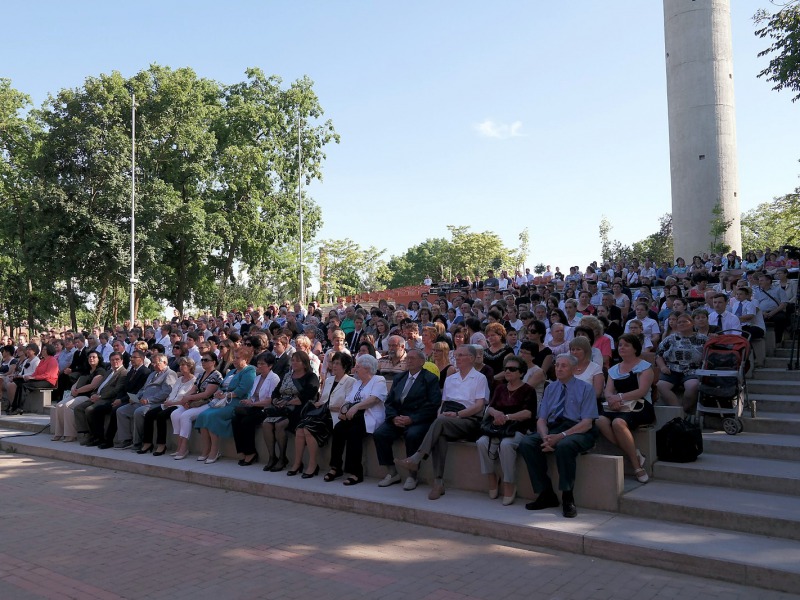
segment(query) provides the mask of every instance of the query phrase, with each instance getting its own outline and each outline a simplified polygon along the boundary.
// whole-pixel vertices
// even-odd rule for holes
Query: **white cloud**
[[[508,124],[495,121],[491,119],[487,119],[480,123],[475,125],[475,129],[481,136],[498,139],[506,139],[514,137],[524,137],[527,135],[521,132],[523,122],[519,121]]]

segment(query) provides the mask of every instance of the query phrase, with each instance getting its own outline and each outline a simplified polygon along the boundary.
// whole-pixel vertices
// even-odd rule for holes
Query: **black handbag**
[[[303,407],[301,414],[301,418],[314,418],[318,419],[324,417],[326,413],[329,413],[329,404],[330,403],[326,402],[319,407],[314,406],[313,402],[307,402]]]
[[[513,437],[517,432],[520,422],[518,421],[507,420],[503,425],[496,425],[492,416],[488,414],[484,416],[484,417],[481,423],[481,433],[491,438],[500,438]]]
[[[449,400],[445,400],[442,404],[441,411],[442,413],[447,412],[454,412],[456,413],[462,410],[466,410],[466,406],[458,402]]]

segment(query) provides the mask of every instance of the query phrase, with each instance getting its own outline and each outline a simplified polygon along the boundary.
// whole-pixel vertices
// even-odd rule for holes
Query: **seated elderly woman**
[[[28,343],[24,349],[24,355],[22,359],[17,365],[17,369],[13,376],[6,381],[6,391],[9,402],[7,414],[11,414],[13,406],[15,414],[18,410],[15,404],[18,400],[18,390],[26,380],[31,377],[37,368],[40,362],[38,345],[34,343]]]
[[[77,438],[77,433],[74,412],[74,407],[87,401],[92,392],[96,390],[105,378],[107,373],[102,366],[102,358],[99,352],[91,351],[87,356],[89,367],[89,374],[80,376],[63,398],[56,406],[51,408],[50,421],[50,428],[54,440],[60,437],[62,442],[74,442]],[[89,441],[88,435],[85,441]]]
[[[477,350],[474,345],[463,345],[456,352],[456,365],[457,371],[446,379],[442,394],[443,400],[438,416],[431,426],[416,453],[404,459],[395,459],[396,465],[413,473],[419,469],[419,464],[431,454],[433,460],[434,482],[428,497],[433,501],[445,494],[443,479],[449,441],[466,440],[473,441],[479,437],[482,411],[489,394],[487,378],[473,367],[477,356]]]
[[[178,439],[177,449],[172,455],[177,460],[185,459],[189,452],[188,443],[193,423],[198,415],[208,410],[210,401],[219,388],[223,381],[223,377],[217,369],[217,356],[209,351],[201,356],[201,362],[202,372],[196,376],[193,388],[182,399],[182,403],[169,415],[172,423],[173,433]],[[159,447],[156,452],[164,449]]]
[[[704,345],[709,340],[707,336],[695,332],[693,317],[687,313],[681,313],[676,316],[676,323],[677,331],[663,339],[657,349],[655,362],[660,372],[660,377],[657,385],[659,396],[667,405],[678,406],[682,405],[687,412],[693,409],[698,394],[699,380],[693,371],[701,367]],[[678,398],[673,388],[683,386],[683,402]]]
[[[495,375],[499,375],[503,372],[504,358],[510,354],[513,354],[513,350],[506,344],[506,331],[502,324],[496,322],[487,324],[484,334],[486,338],[488,346],[484,351],[484,355],[483,359],[484,363],[490,367]]]
[[[195,361],[188,357],[182,357],[178,360],[179,376],[170,394],[162,404],[154,407],[145,414],[142,438],[143,442],[142,448],[137,450],[137,454],[145,454],[152,451],[155,457],[166,453],[167,424],[171,415],[178,407],[183,405],[183,398],[194,388],[195,378],[194,374],[195,366]],[[155,447],[152,442],[154,427],[156,432],[156,438]]]
[[[497,384],[484,417],[484,425],[488,424],[497,431],[497,436],[487,434],[483,426],[484,434],[477,441],[477,447],[482,473],[488,477],[489,497],[494,500],[499,494],[496,466],[499,461],[503,478],[503,505],[511,505],[516,497],[516,451],[521,440],[533,424],[532,418],[536,411],[537,396],[533,388],[522,381],[529,365],[520,356],[508,355],[503,362],[505,382]]]
[[[287,451],[288,441],[288,432],[294,432],[300,420],[303,406],[315,400],[319,391],[319,379],[311,369],[309,356],[304,351],[296,351],[291,357],[290,363],[291,368],[283,377],[280,384],[272,393],[272,404],[265,409],[266,416],[261,426],[269,456],[268,461],[264,467],[264,471],[279,472],[288,465]]]
[[[231,422],[235,409],[243,399],[247,398],[252,387],[255,377],[255,368],[249,364],[252,357],[252,351],[250,347],[243,346],[236,349],[234,356],[234,369],[231,376],[223,381],[223,391],[218,391],[213,397],[219,401],[220,406],[214,406],[213,401],[210,408],[197,416],[194,427],[200,431],[202,440],[202,455],[196,460],[210,464],[215,462],[222,456],[221,439],[233,437],[233,432]]]
[[[324,447],[331,435],[334,425],[334,418],[338,421],[339,411],[351,390],[354,380],[349,375],[352,363],[352,356],[341,352],[333,355],[331,362],[331,375],[327,378],[317,401],[312,400],[305,405],[302,411],[300,420],[295,430],[294,466],[286,474],[295,474],[303,469],[303,456],[305,448],[308,447],[308,461],[301,477],[305,479],[313,477],[318,473],[318,456],[319,448]],[[335,472],[332,476],[326,475],[325,480],[329,482],[338,476]]]
[[[375,429],[385,420],[385,410],[384,405],[387,395],[387,385],[384,377],[377,374],[379,361],[370,355],[361,355],[356,358],[354,370],[355,380],[348,395],[339,410],[339,420],[333,429],[333,434],[329,472],[325,479],[335,478],[345,473],[349,475],[342,483],[350,487],[363,481],[363,468],[362,464],[363,440],[366,435],[374,433]],[[346,452],[343,470],[342,455]]]
[[[634,473],[638,481],[645,483],[650,479],[644,468],[646,458],[635,446],[631,431],[642,425],[651,425],[655,420],[655,414],[651,399],[651,388],[654,376],[651,364],[640,358],[642,347],[639,338],[631,334],[624,334],[620,337],[618,352],[622,361],[611,368],[605,391],[606,401],[603,406],[602,416],[598,417],[597,424],[600,432],[612,443],[621,449],[634,468]]]

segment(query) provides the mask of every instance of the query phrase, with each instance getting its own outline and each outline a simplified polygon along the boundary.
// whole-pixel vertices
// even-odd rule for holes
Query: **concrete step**
[[[800,436],[765,433],[756,433],[748,431],[732,436],[720,431],[703,433],[704,449],[704,454],[718,454],[726,456],[741,456],[757,458],[796,461],[800,462]]]
[[[791,381],[765,380],[752,379],[747,382],[747,388],[750,393],[800,396],[800,382]]]
[[[800,503],[796,497],[745,490],[733,490],[701,485],[654,481],[623,495],[619,512],[632,516],[651,519],[663,519],[671,521],[774,537],[800,540]]]
[[[758,414],[762,411],[770,412],[791,413],[800,413],[800,396],[773,394],[760,394],[748,393],[749,400],[756,402]],[[745,409],[745,415],[750,414]]]
[[[800,371],[790,370],[792,371],[786,369],[785,363],[783,367],[767,367],[756,369],[753,378],[755,380],[760,380],[789,381],[800,382]]]
[[[777,357],[783,358],[788,360],[791,355],[791,346],[784,346],[776,348],[772,356]],[[796,351],[795,354],[796,357]]]
[[[800,435],[800,414],[796,413],[782,413],[767,411],[763,411],[759,409],[755,419],[749,418],[749,413],[745,412],[743,418],[744,431],[754,433],[768,433],[790,435]]]
[[[788,360],[788,353],[786,357],[774,356],[765,358],[764,368],[776,368],[780,369],[787,370]]]
[[[778,492],[797,497],[800,503],[800,466],[797,462],[740,456],[728,456],[704,452],[695,463],[672,463],[660,461],[652,465],[655,479],[681,483],[761,491],[771,493]],[[722,498],[726,490],[720,490]]]
[[[428,501],[426,486],[407,493],[398,486],[378,488],[376,479],[366,479],[362,485],[349,487],[323,482],[321,477],[305,480],[280,473],[265,473],[260,469],[238,467],[232,460],[223,460],[211,465],[126,452],[111,452],[50,441],[48,434],[1,439],[12,431],[3,428],[0,432],[0,448],[52,460],[55,468],[60,460],[152,476],[296,502],[478,535],[514,543],[541,546],[590,556],[609,557],[638,566],[643,565],[762,588],[793,592],[800,588],[800,543],[793,539],[779,538],[667,521],[663,518],[649,519],[614,513],[584,509],[578,499],[579,518],[565,520],[558,509],[531,512],[524,510],[521,500],[508,508],[489,500],[485,493],[448,489],[446,497],[436,502]]]

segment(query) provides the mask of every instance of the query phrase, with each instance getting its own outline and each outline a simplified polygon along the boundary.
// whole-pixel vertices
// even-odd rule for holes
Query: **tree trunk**
[[[119,305],[118,304],[118,286],[114,284],[112,292],[112,305],[113,321],[115,325],[119,323],[118,314]]]
[[[223,308],[224,295],[230,278],[232,273],[232,268],[234,261],[235,247],[233,242],[231,241],[228,247],[226,262],[223,271],[217,299],[216,312],[215,314],[220,314]]]
[[[184,239],[181,239],[179,243],[179,248],[178,257],[179,261],[178,268],[178,282],[176,302],[175,306],[182,318],[184,313],[184,306],[186,290],[186,279],[187,275],[186,260],[186,243]]]
[[[100,319],[104,309],[108,292],[108,285],[107,280],[104,280],[100,295],[95,309],[93,327],[97,327],[99,325]]]
[[[78,330],[77,321],[75,293],[72,283],[72,277],[67,277],[67,298],[70,316],[70,324],[72,331],[76,332]]]
[[[134,322],[136,321],[139,313],[141,294],[140,290],[137,288],[134,292]]]

